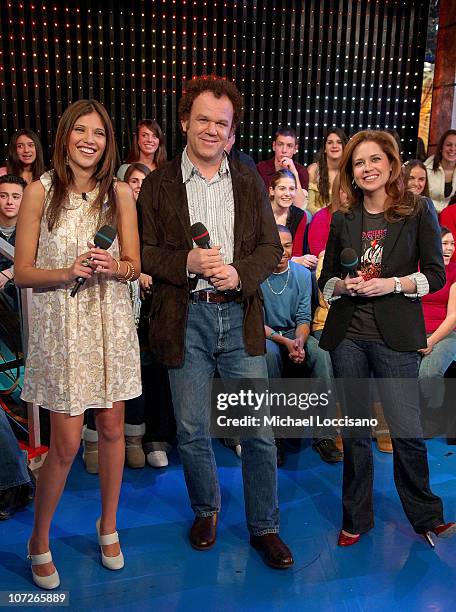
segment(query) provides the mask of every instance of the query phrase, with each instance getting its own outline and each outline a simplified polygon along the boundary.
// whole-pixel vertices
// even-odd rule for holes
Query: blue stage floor
[[[456,608],[456,540],[436,540],[435,551],[413,532],[406,520],[392,482],[392,457],[375,451],[376,527],[353,548],[341,549],[336,544],[341,518],[340,489],[342,465],[325,465],[307,445],[298,452],[289,452],[285,466],[280,470],[281,534],[294,552],[295,566],[289,571],[273,570],[264,565],[257,552],[250,547],[244,521],[242,483],[238,460],[232,452],[215,443],[222,489],[222,508],[216,546],[208,552],[193,551],[188,542],[187,534],[192,518],[181,468],[175,453],[171,455],[171,465],[166,469],[125,470],[118,520],[118,526],[127,566],[120,572],[111,572],[100,565],[94,523],[100,511],[98,477],[85,474],[80,455],[74,465],[53,525],[51,547],[62,580],[61,589],[69,592],[71,610],[166,610],[205,611],[258,610],[348,611],[383,610],[453,612]],[[38,591],[33,583],[25,555],[26,542],[32,526],[32,508],[27,508],[9,521],[0,523],[0,591]],[[428,442],[433,489],[444,498],[447,520],[456,520],[456,446],[447,446],[441,439]]]

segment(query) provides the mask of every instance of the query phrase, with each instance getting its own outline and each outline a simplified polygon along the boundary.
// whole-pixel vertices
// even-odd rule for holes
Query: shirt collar
[[[204,178],[198,169],[191,161],[188,156],[187,152],[187,148],[186,146],[182,154],[181,163],[182,179],[183,183],[187,183],[195,174],[200,177]],[[220,177],[230,174],[228,158],[225,152],[224,152],[220,168],[217,174],[219,178]]]

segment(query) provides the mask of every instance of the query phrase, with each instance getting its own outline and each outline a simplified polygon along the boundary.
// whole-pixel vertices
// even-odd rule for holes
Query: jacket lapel
[[[182,177],[181,166],[181,158],[179,155],[168,167],[166,172],[164,173],[162,186],[167,196],[167,200],[175,211],[177,217],[183,228],[187,245],[190,250],[193,246],[193,242],[191,234],[189,213],[186,190]]]
[[[392,223],[387,223],[387,234],[385,240],[382,257],[382,269],[385,263],[391,254],[393,250],[405,223],[405,218],[400,219],[402,220]]]
[[[249,186],[245,177],[230,163],[230,171],[232,180],[234,204],[235,213],[234,222],[234,245],[233,260],[235,261],[240,258],[240,254],[245,221],[245,216],[247,208],[245,204],[245,195],[248,191]]]
[[[360,261],[361,257],[362,235],[362,204],[357,204],[346,217],[347,225],[351,246],[356,252]]]

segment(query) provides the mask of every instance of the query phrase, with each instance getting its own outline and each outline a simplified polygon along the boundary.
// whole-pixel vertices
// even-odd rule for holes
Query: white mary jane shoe
[[[50,590],[58,588],[60,585],[60,578],[56,569],[51,575],[45,576],[40,576],[34,572],[33,567],[34,566],[42,565],[53,561],[50,551],[41,554],[33,555],[30,552],[30,540],[27,545],[28,551],[28,557],[31,561],[32,576],[35,584],[40,588]]]
[[[111,534],[104,535],[100,535],[100,518],[98,518],[96,522],[96,527],[98,536],[98,540],[100,547],[102,563],[105,568],[112,570],[121,570],[124,566],[124,557],[122,551],[116,556],[106,556],[103,552],[102,546],[113,544],[119,542],[118,532],[117,531]]]

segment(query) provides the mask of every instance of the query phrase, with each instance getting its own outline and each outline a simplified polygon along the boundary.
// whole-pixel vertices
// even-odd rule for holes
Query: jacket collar
[[[162,187],[167,195],[167,200],[174,209],[184,231],[186,243],[189,249],[194,248],[191,232],[186,190],[181,168],[182,155],[178,155],[167,165],[163,171],[162,182]],[[246,205],[245,200],[250,191],[252,178],[252,171],[238,162],[225,158],[228,162],[229,171],[231,174],[235,209],[234,228],[234,251],[233,256],[234,260],[239,259],[246,213],[249,209]]]

